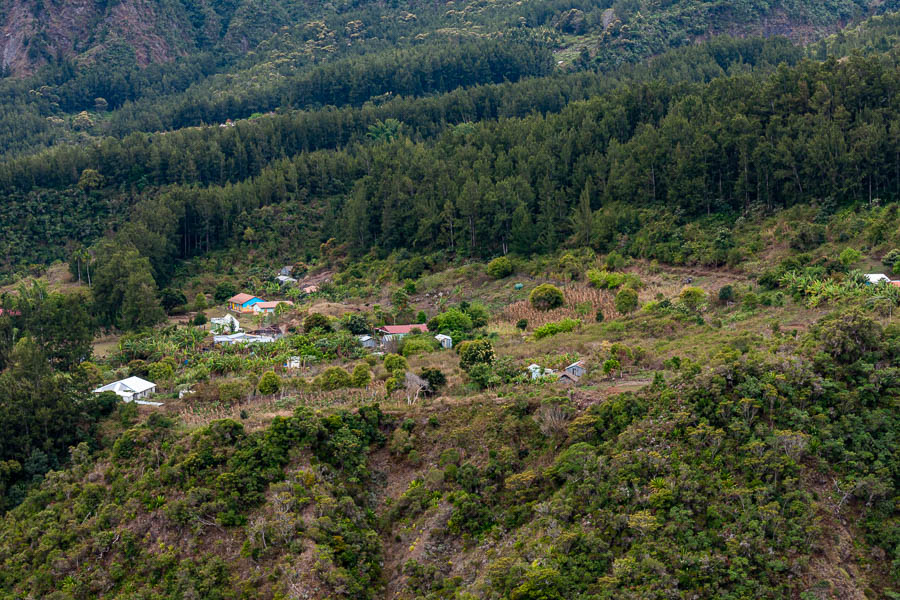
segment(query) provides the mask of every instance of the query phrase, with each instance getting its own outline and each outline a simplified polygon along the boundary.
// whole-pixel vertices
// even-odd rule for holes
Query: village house
[[[558,383],[565,385],[573,385],[579,382],[579,378],[566,371],[559,374]]]
[[[438,334],[434,336],[436,340],[440,343],[441,347],[445,349],[453,349],[453,344],[452,337],[444,334]]]
[[[293,306],[293,301],[264,301],[253,304],[252,307],[253,312],[257,314],[264,313],[270,314],[275,312],[276,309],[279,304],[284,304],[289,306]]]
[[[240,333],[242,330],[239,321],[232,315],[228,314],[220,318],[212,318],[210,321],[210,330],[216,334],[225,334]]]
[[[400,339],[405,336],[415,331],[423,333],[428,333],[427,325],[423,324],[413,324],[409,325],[388,325],[381,327],[377,330],[382,335],[382,343]]]
[[[892,280],[884,274],[878,273],[871,273],[869,274],[864,274],[867,280],[867,284],[871,284],[872,285],[884,282],[888,283]]]
[[[576,380],[581,378],[585,374],[587,370],[583,359],[576,362],[571,364],[565,368],[565,372],[576,378]]]
[[[292,285],[297,282],[297,280],[287,275],[279,275],[275,278],[278,283],[283,286],[288,285]]]
[[[255,296],[244,293],[240,293],[227,300],[228,309],[240,313],[254,313],[253,306],[258,303],[263,302],[263,300]]]
[[[126,402],[135,402],[142,403],[140,400],[147,398],[154,394],[157,388],[156,384],[145,380],[141,378],[133,376],[94,389],[92,393],[100,393],[109,391],[113,392],[119,396]]]
[[[551,369],[545,368],[537,364],[533,363],[526,368],[526,370],[530,376],[531,380],[537,380],[543,377],[552,376],[555,372]]]
[[[374,349],[377,345],[377,341],[372,336],[368,335],[358,335],[357,338],[361,345],[365,348],[370,349]]]
[[[259,335],[251,333],[236,333],[225,335],[218,335],[214,336],[214,344],[230,345],[241,344],[272,343],[276,341],[276,337],[272,335]]]

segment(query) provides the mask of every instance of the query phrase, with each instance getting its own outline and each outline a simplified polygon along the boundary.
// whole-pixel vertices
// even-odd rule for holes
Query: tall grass
[[[538,327],[551,322],[556,322],[565,319],[582,319],[586,321],[593,320],[598,310],[602,310],[606,318],[610,318],[616,315],[614,304],[614,294],[606,290],[595,289],[584,284],[575,284],[564,289],[565,305],[559,308],[547,311],[540,311],[535,309],[526,301],[522,301],[511,304],[500,314],[499,320],[511,323],[515,323],[521,319],[527,319],[530,328]]]

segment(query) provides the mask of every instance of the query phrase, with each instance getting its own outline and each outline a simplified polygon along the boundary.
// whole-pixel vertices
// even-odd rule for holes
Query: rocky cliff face
[[[15,75],[25,75],[58,57],[73,58],[79,61],[90,61],[115,47],[125,47],[133,51],[136,62],[143,65],[170,60],[197,47],[198,32],[181,5],[176,2],[157,2],[150,0],[122,0],[116,3],[91,0],[10,0],[5,9],[0,8],[0,67]]]

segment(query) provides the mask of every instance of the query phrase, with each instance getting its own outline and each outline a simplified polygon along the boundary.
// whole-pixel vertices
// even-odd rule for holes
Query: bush
[[[706,293],[702,288],[691,286],[686,286],[681,291],[679,295],[680,302],[689,310],[695,312],[699,310],[703,303],[706,297]]]
[[[363,388],[368,386],[371,381],[371,375],[367,364],[363,363],[356,365],[351,375],[351,386],[358,388]]]
[[[495,279],[501,279],[509,276],[515,271],[511,260],[506,256],[496,258],[489,262],[486,268],[486,273]]]
[[[186,297],[181,290],[170,288],[164,288],[160,293],[160,303],[166,312],[169,313],[178,306],[183,306],[187,301]]]
[[[735,297],[734,288],[730,285],[725,285],[719,289],[718,296],[718,300],[721,304],[725,304],[734,301]]]
[[[885,266],[889,268],[895,272],[900,262],[900,249],[895,249],[890,250],[883,258],[882,262]]]
[[[519,330],[524,331],[526,330],[528,326],[528,320],[523,318],[518,320],[515,325]]]
[[[495,355],[493,347],[490,341],[485,339],[471,341],[460,344],[460,367],[467,371],[477,364],[489,364],[493,363],[495,359]]]
[[[401,339],[401,348],[400,353],[405,357],[409,357],[418,354],[426,353],[434,351],[439,347],[439,343],[431,335],[408,335]]]
[[[637,292],[629,288],[627,288],[620,291],[615,298],[615,306],[618,312],[624,315],[632,312],[638,308],[638,297]]]
[[[485,389],[493,387],[501,383],[501,378],[495,373],[490,364],[486,363],[477,363],[472,365],[467,372],[470,380],[480,388]]]
[[[452,308],[432,318],[427,324],[430,332],[437,333],[444,331],[450,331],[469,332],[475,327],[472,319],[468,314],[457,308]]]
[[[198,312],[195,316],[192,322],[194,326],[202,326],[206,324],[208,320],[206,315],[202,312]]]
[[[604,321],[604,314],[602,310],[597,310],[595,317],[596,322],[600,323]]]
[[[489,313],[486,307],[479,303],[474,303],[468,304],[462,310],[471,318],[474,328],[483,327],[487,325],[489,317]]]
[[[609,270],[616,270],[624,268],[626,262],[624,257],[615,251],[611,251],[607,256],[605,262],[606,268]]]
[[[398,371],[404,372],[409,369],[408,362],[404,357],[397,354],[387,354],[384,358],[384,366],[387,371],[391,373],[394,373]]]
[[[437,368],[423,368],[420,372],[420,376],[428,382],[432,392],[436,392],[441,387],[445,386],[447,381],[445,374]]]
[[[550,322],[535,329],[533,334],[535,339],[538,340],[558,334],[573,331],[583,323],[577,319],[566,318],[558,322]]]
[[[316,377],[315,382],[317,386],[324,390],[335,390],[352,386],[352,379],[350,374],[342,368],[336,367],[330,367]]]
[[[281,378],[273,371],[268,371],[262,375],[258,383],[257,387],[260,393],[266,395],[272,395],[277,393],[280,391],[282,383]]]
[[[318,313],[311,313],[305,318],[303,326],[305,332],[309,333],[310,332],[317,329],[326,332],[331,332],[331,327],[329,319],[325,315]]]
[[[529,297],[529,301],[534,308],[542,311],[546,311],[563,306],[565,302],[565,299],[562,290],[551,284],[541,284],[532,291]]]
[[[862,256],[861,252],[853,248],[847,247],[840,254],[838,260],[843,266],[848,268],[861,260]]]

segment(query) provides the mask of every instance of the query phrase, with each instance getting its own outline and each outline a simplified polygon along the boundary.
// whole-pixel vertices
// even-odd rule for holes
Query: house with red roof
[[[228,299],[227,302],[228,309],[240,313],[254,313],[253,305],[263,302],[263,300],[255,296],[244,293],[240,293]]]
[[[426,324],[412,324],[408,325],[388,325],[378,328],[377,332],[381,334],[383,342],[399,339],[411,333],[415,332],[428,333],[428,328]]]
[[[294,303],[290,301],[261,301],[263,302],[258,302],[252,305],[252,309],[254,313],[274,313],[279,304],[284,304],[292,307]]]

